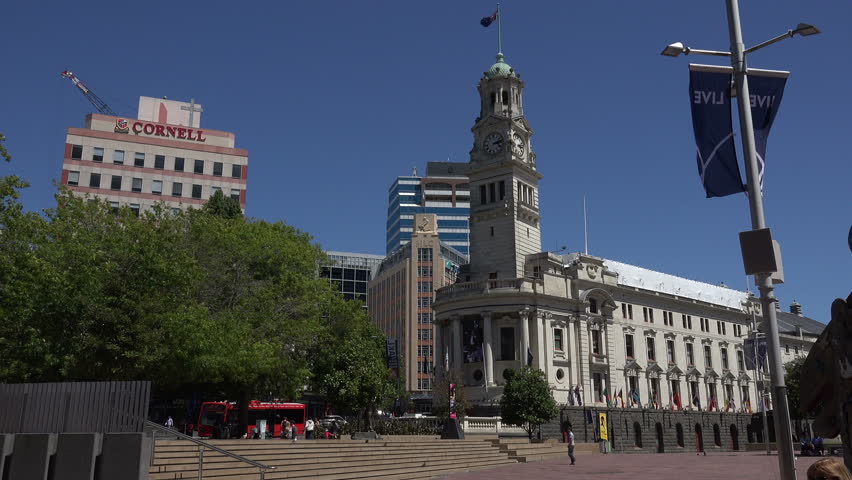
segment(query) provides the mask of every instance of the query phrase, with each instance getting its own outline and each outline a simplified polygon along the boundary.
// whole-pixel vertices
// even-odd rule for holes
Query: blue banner
[[[730,73],[722,73],[690,70],[690,98],[694,133],[697,149],[697,161],[699,173],[707,198],[725,196],[746,191],[738,165],[735,147],[731,111],[731,100],[730,93],[732,77]]]
[[[781,102],[787,78],[775,76],[759,76],[759,74],[748,74],[750,101],[758,166],[760,190],[763,191],[766,151],[768,136]]]

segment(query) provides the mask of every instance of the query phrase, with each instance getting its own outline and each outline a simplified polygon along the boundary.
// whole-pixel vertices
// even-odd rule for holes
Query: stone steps
[[[468,440],[408,439],[404,441],[352,441],[344,440],[292,442],[279,440],[225,440],[209,442],[216,446],[258,462],[277,467],[265,474],[265,479],[305,479],[328,480],[368,479],[381,480],[424,479],[453,472],[476,470],[517,462],[498,446],[484,439]],[[196,479],[198,474],[198,446],[188,441],[165,440],[157,441],[154,460],[149,470],[149,479],[154,480]],[[208,450],[204,453],[204,479],[229,480],[254,480],[259,478],[258,468],[217,452]]]

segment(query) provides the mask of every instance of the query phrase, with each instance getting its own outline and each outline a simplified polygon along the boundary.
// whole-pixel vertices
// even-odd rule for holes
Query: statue
[[[800,405],[802,413],[806,413],[821,405],[822,408],[814,423],[814,433],[826,438],[841,436],[845,465],[852,470],[852,309],[852,293],[845,299],[835,299],[831,307],[831,320],[812,348],[801,370]]]

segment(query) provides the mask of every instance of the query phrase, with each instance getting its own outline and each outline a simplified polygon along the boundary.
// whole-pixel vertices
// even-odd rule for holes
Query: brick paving
[[[767,456],[764,451],[743,453],[709,453],[705,456],[693,454],[603,454],[577,456],[577,465],[571,466],[567,456],[563,459],[553,459],[540,462],[502,466],[480,471],[452,474],[440,477],[449,480],[535,480],[598,479],[663,480],[676,479],[697,480],[722,479],[726,480],[747,479],[780,480],[778,461],[775,455]],[[796,462],[798,480],[805,480],[807,468],[820,457],[801,457]]]

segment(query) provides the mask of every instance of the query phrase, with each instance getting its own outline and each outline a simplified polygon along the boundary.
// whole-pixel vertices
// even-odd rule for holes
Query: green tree
[[[796,418],[802,418],[804,413],[800,411],[800,388],[801,370],[806,357],[798,357],[784,364],[785,372],[785,381],[787,388],[787,398],[791,417]]]
[[[378,407],[385,407],[392,403],[395,398],[395,384],[386,365],[385,354],[385,337],[379,329],[373,325],[359,303],[335,299],[329,307],[327,328],[320,344],[320,351],[314,364],[314,385],[316,390],[325,396],[338,412],[345,414],[361,414],[365,420],[367,428],[370,429],[370,416]]]
[[[209,198],[208,202],[203,205],[201,210],[206,213],[226,218],[238,218],[243,216],[239,202],[231,197],[226,197],[221,190],[216,190],[214,194]]]
[[[432,390],[432,414],[439,417],[444,418],[449,417],[450,412],[449,403],[449,390],[450,384],[455,384],[455,410],[460,416],[464,416],[471,407],[464,385],[463,374],[459,369],[452,369],[448,371],[442,369],[441,375],[436,375]]]
[[[525,367],[508,376],[500,402],[502,420],[507,423],[522,426],[531,440],[534,431],[540,428],[540,425],[547,422],[556,416],[558,409],[545,375],[541,370]]]
[[[11,156],[8,152],[4,144],[4,143],[6,139],[4,135],[5,134],[0,133],[0,157],[2,157],[6,162],[11,161]]]

